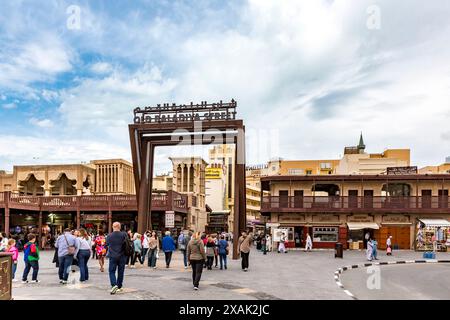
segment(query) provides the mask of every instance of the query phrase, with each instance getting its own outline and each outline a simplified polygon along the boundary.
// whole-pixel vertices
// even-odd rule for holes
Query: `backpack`
[[[134,249],[134,245],[130,238],[125,234],[124,245],[124,252],[125,256],[130,257],[133,255]]]

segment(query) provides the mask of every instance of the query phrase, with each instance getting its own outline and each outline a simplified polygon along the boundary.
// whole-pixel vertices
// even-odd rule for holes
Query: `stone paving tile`
[[[126,268],[124,285],[125,293],[110,296],[108,273],[100,271],[96,260],[89,260],[90,281],[82,286],[76,283],[80,272],[71,273],[70,280],[76,284],[62,286],[58,283],[57,270],[52,263],[53,252],[44,251],[41,256],[39,278],[42,283],[23,285],[19,282],[13,283],[13,295],[15,299],[110,299],[114,300],[131,299],[188,299],[203,300],[217,299],[254,300],[277,299],[351,299],[335,284],[334,273],[339,267],[366,263],[364,251],[344,251],[344,259],[334,259],[334,251],[327,250],[308,252],[292,251],[287,254],[269,253],[265,255],[252,249],[250,256],[250,265],[249,272],[242,272],[239,260],[228,260],[228,270],[204,270],[199,292],[193,291],[191,280],[191,269],[185,270],[182,261],[182,256],[178,251],[174,254],[171,268],[165,269],[164,259],[158,259],[158,268],[154,270],[138,264],[135,269]],[[421,253],[409,251],[394,251],[394,255],[387,257],[383,251],[379,253],[380,262],[423,259]],[[23,269],[23,254],[21,252],[16,278],[20,280]],[[438,253],[437,259],[450,259],[450,253]],[[105,265],[107,271],[108,261]]]

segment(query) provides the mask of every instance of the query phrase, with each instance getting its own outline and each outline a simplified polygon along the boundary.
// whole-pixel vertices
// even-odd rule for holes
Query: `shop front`
[[[348,248],[353,250],[364,249],[367,247],[367,237],[373,238],[376,230],[379,230],[379,225],[372,220],[374,220],[373,216],[367,215],[355,215],[347,217],[348,237]]]
[[[416,234],[415,249],[418,251],[450,251],[450,222],[445,219],[425,219],[419,218],[416,227]]]
[[[310,225],[304,230],[302,238],[304,244],[306,241],[306,233],[309,233],[313,242],[313,248],[326,248],[330,249],[334,248],[337,242],[341,242],[346,249],[347,235],[347,227],[340,227],[341,223],[339,215],[335,214],[318,214],[312,216],[312,225]]]
[[[395,250],[401,249],[406,250],[411,249],[411,229],[412,223],[409,215],[385,215],[380,219],[382,219],[381,226],[379,230],[375,230],[374,237],[378,243],[378,249],[386,250],[386,241],[389,236],[392,236],[392,245]]]
[[[10,237],[16,240],[18,249],[21,250],[27,241],[27,237],[29,233],[39,234],[39,214],[35,213],[27,212],[13,212],[10,217],[10,230],[9,228]]]
[[[279,224],[278,229],[287,229],[287,248],[301,247],[304,243],[308,229],[305,214],[288,213],[286,214],[278,214],[277,220]],[[278,246],[278,243],[276,243],[275,236],[273,235],[274,246]]]
[[[127,231],[131,230],[133,232],[137,232],[137,213],[135,212],[113,212],[112,215],[112,223],[116,222],[120,222],[121,224],[122,231]],[[152,214],[152,223],[153,221],[153,212]],[[109,229],[105,229],[106,231]]]
[[[108,232],[108,218],[107,213],[94,213],[96,214],[88,213],[82,213],[80,216],[81,219],[80,224],[81,228],[84,228],[88,233],[93,234],[98,234],[100,230],[101,230],[106,233]]]

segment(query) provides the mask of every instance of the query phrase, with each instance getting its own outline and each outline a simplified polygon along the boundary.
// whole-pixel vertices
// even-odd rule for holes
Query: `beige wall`
[[[111,160],[95,160],[91,162],[95,167],[96,172],[95,191],[96,194],[136,194],[133,169],[132,164],[127,161],[120,159],[115,159]]]

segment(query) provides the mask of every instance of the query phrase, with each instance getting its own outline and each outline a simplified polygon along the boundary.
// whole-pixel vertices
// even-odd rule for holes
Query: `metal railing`
[[[128,210],[137,211],[137,200],[135,195],[93,195],[71,196],[26,196],[15,193],[5,192],[0,192],[0,207],[4,207],[7,201],[10,209],[17,209],[39,211],[96,211],[115,211]],[[187,196],[173,191],[169,191],[165,194],[152,194],[152,207],[156,210],[171,210],[187,212],[188,208]]]
[[[433,212],[437,210],[441,212],[450,212],[450,196],[416,196],[402,197],[380,196],[315,196],[264,196],[262,200],[261,209],[262,212],[271,212],[277,210],[303,212],[319,210],[332,211],[355,211],[353,210],[382,211],[386,212],[393,211],[412,211],[416,210]]]

